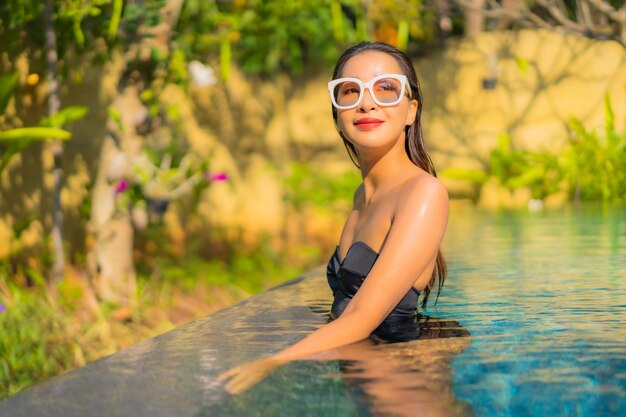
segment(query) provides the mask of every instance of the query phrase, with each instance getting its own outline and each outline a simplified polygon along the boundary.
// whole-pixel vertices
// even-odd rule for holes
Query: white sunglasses
[[[375,103],[381,106],[391,106],[399,104],[403,97],[406,88],[410,99],[412,96],[411,91],[408,87],[408,80],[405,75],[397,74],[383,74],[375,77],[368,82],[364,83],[359,78],[347,77],[333,80],[328,83],[328,87],[332,103],[334,107],[341,110],[356,108],[362,100],[365,89],[369,89],[371,97]]]

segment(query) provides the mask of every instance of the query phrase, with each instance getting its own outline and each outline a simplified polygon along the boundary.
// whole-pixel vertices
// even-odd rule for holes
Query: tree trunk
[[[53,180],[53,210],[52,215],[53,223],[51,233],[51,237],[53,248],[54,260],[51,275],[51,280],[54,288],[62,279],[65,272],[65,264],[63,242],[63,219],[61,203],[61,192],[63,176],[62,158],[63,154],[63,146],[61,141],[54,141],[49,144],[54,157],[54,164],[52,172]],[[48,115],[51,116],[59,112],[60,106],[57,75],[57,47],[56,36],[52,20],[53,7],[52,0],[45,0],[44,9],[44,24],[45,28],[47,71],[47,81],[49,89],[48,94]]]
[[[120,116],[120,123],[109,120],[107,128],[109,133],[103,144],[97,178],[93,193],[91,220],[94,243],[90,257],[91,274],[97,277],[96,284],[99,296],[102,300],[122,305],[134,305],[136,289],[136,276],[133,261],[133,250],[134,234],[129,208],[121,205],[119,200],[124,197],[117,194],[115,190],[117,182],[129,175],[133,158],[142,150],[143,140],[136,132],[136,126],[146,118],[147,110],[139,99],[137,90],[133,87],[127,87],[115,99],[112,106]]]
[[[466,37],[474,37],[483,32],[484,28],[485,18],[483,9],[484,7],[484,0],[470,0],[471,6],[467,6],[464,10],[465,20],[465,33]]]
[[[136,276],[133,260],[134,231],[128,207],[120,206],[119,201],[120,196],[114,192],[116,183],[130,173],[132,161],[143,149],[143,139],[137,132],[137,128],[148,120],[148,112],[139,98],[141,85],[145,82],[140,75],[126,78],[120,73],[119,78],[127,83],[118,86],[119,92],[111,105],[120,116],[119,123],[110,118],[107,123],[109,134],[103,145],[96,182],[93,193],[91,220],[91,229],[94,239],[94,243],[89,255],[90,272],[95,279],[99,297],[103,300],[123,305],[134,305],[136,292]],[[132,59],[149,60],[153,47],[165,54],[169,54],[169,40],[176,25],[183,0],[168,0],[160,10],[161,22],[156,26],[139,28],[144,37],[143,41],[134,47],[129,48],[129,53],[118,59],[127,60]]]

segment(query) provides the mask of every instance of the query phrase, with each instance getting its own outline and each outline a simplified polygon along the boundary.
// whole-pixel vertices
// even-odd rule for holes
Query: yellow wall
[[[450,167],[478,168],[485,160],[499,133],[509,132],[515,146],[559,152],[568,139],[567,120],[572,116],[582,119],[586,127],[603,126],[603,94],[610,92],[619,127],[624,125],[626,74],[624,49],[614,42],[602,42],[545,31],[484,33],[473,40],[451,41],[446,48],[415,61],[424,94],[424,134],[438,170]],[[210,187],[201,205],[201,211],[209,224],[243,232],[243,239],[253,239],[264,232],[277,237],[286,225],[281,180],[293,160],[311,162],[323,173],[354,169],[334,129],[325,85],[330,76],[330,70],[310,70],[306,75],[295,77],[280,75],[268,80],[246,77],[236,70],[225,87],[192,87],[188,94],[175,86],[167,86],[163,99],[164,105],[177,107],[185,136],[193,148],[205,155],[212,153],[212,169],[227,171],[231,177],[231,184],[217,183]],[[86,196],[85,186],[97,171],[99,149],[105,136],[106,109],[115,91],[114,80],[120,64],[114,60],[102,69],[93,68],[86,72],[82,84],[68,86],[63,92],[63,105],[87,104],[91,115],[73,126],[74,137],[65,147],[66,185],[63,194],[68,239],[74,248],[82,248],[86,234],[78,215],[78,208]],[[16,160],[0,177],[0,256],[6,256],[11,234],[10,227],[29,210],[45,220],[33,223],[18,244],[33,245],[45,231],[42,224],[49,224],[51,180],[45,170],[51,166],[51,157],[36,144]],[[312,217],[308,222],[312,233],[326,236],[328,241],[336,240],[339,232],[336,219],[321,220]],[[183,242],[182,227],[176,214],[183,207],[168,214],[172,237]],[[446,181],[453,197],[468,195],[470,189],[463,182]],[[497,87],[491,91],[482,89],[482,79],[490,76],[497,77]],[[486,205],[502,204],[501,195],[492,198]],[[44,113],[35,103],[33,114]]]

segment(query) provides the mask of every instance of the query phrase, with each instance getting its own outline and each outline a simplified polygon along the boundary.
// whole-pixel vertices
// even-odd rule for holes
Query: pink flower
[[[227,173],[225,172],[216,172],[212,173],[208,171],[205,175],[206,180],[209,181],[227,181],[229,178]]]
[[[0,313],[2,313],[6,311],[6,306],[5,306],[2,304],[0,304]]]
[[[125,180],[119,180],[116,185],[114,191],[116,195],[125,191],[129,188],[129,185],[127,181]]]

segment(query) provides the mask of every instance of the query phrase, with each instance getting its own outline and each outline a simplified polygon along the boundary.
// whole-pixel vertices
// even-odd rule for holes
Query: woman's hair
[[[404,53],[391,45],[380,42],[362,42],[347,49],[339,58],[333,72],[333,79],[336,79],[349,59],[361,53],[371,51],[383,52],[393,57],[399,65],[403,73],[407,76],[413,99],[419,101],[414,122],[405,128],[405,149],[409,158],[414,164],[436,177],[436,171],[425,146],[421,124],[421,117],[423,101],[421,92],[415,69],[409,57]],[[447,274],[447,267],[440,249],[437,254],[436,264],[428,284],[424,290],[424,295],[422,303],[422,308],[426,306],[431,291],[437,280],[438,284],[437,300],[444,284]],[[340,135],[352,161],[358,167],[358,161],[357,152],[353,144],[348,141],[340,130]],[[333,106],[332,111],[334,122],[337,127],[337,110]]]

